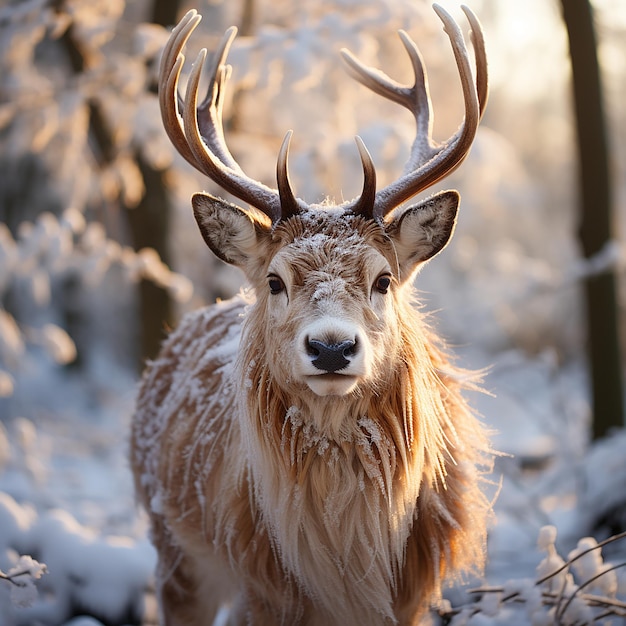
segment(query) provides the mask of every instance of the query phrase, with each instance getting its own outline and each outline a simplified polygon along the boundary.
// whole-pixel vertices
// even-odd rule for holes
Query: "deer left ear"
[[[437,254],[446,246],[454,231],[460,196],[457,191],[451,190],[440,192],[416,205],[410,206],[388,225],[387,232],[394,243],[397,255],[402,280],[406,279],[417,269],[418,265],[428,260]]]
[[[204,240],[216,256],[227,263],[240,267],[245,272],[251,267],[258,258],[263,257],[266,252],[265,245],[267,237],[263,236],[269,232],[271,224],[269,218],[257,211],[247,210],[205,193],[197,193],[192,196],[192,203],[194,214]]]

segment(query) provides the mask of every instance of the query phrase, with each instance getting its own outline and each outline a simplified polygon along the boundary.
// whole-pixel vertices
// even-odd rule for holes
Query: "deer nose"
[[[328,373],[334,373],[346,367],[350,362],[349,357],[356,354],[357,348],[356,341],[350,340],[346,340],[339,343],[327,343],[323,341],[315,339],[307,339],[307,351],[312,360],[311,361],[315,367]]]

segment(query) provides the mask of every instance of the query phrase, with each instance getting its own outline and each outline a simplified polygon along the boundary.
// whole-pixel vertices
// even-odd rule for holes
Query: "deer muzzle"
[[[329,343],[316,339],[307,339],[307,352],[311,357],[311,361],[314,367],[327,373],[334,373],[344,369],[350,364],[351,357],[355,355],[357,351],[357,344],[356,340],[345,340],[339,343]]]

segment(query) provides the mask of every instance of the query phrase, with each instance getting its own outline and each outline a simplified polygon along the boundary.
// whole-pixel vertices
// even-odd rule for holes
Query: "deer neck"
[[[272,380],[268,370],[261,367],[253,384],[248,386],[247,411],[242,411],[245,453],[249,463],[253,495],[283,565],[311,595],[327,606],[330,613],[343,610],[336,606],[338,591],[348,585],[361,596],[353,601],[364,611],[362,624],[370,623],[367,613],[375,607],[387,618],[392,615],[393,598],[404,559],[404,547],[415,518],[415,507],[422,480],[429,480],[425,461],[423,439],[431,436],[420,427],[413,402],[417,396],[406,371],[397,373],[398,379],[386,392],[356,394],[349,398],[321,398],[316,402],[302,394],[292,395]],[[327,562],[328,554],[334,555],[332,565]]]

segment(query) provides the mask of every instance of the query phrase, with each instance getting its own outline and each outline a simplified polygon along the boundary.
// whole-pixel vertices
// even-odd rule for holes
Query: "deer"
[[[131,428],[130,457],[138,500],[148,513],[151,540],[157,550],[156,589],[161,623],[168,626],[210,625],[226,605],[228,624],[333,626],[413,625],[425,620],[441,598],[445,584],[483,569],[491,504],[483,492],[492,454],[487,431],[466,401],[467,390],[480,382],[455,364],[419,304],[413,284],[419,269],[446,246],[455,228],[460,196],[456,190],[443,190],[411,206],[403,203],[455,171],[468,154],[487,102],[488,82],[484,37],[478,18],[464,6],[474,50],[473,64],[459,26],[441,6],[433,5],[452,46],[464,98],[464,119],[456,132],[442,144],[432,138],[432,106],[425,67],[417,45],[405,31],[398,31],[413,68],[414,84],[405,85],[364,64],[346,49],[341,51],[349,73],[364,86],[411,111],[417,131],[405,172],[394,182],[378,190],[374,162],[361,138],[355,138],[363,170],[363,192],[351,202],[310,204],[295,195],[287,168],[292,130],[284,137],[277,159],[277,189],[247,177],[226,146],[222,121],[224,90],[232,69],[225,62],[237,29],[227,30],[210,62],[208,93],[199,103],[199,82],[208,52],[203,48],[190,72],[184,97],[177,86],[185,59],[182,50],[202,17],[191,9],[174,28],[163,52],[159,78],[159,100],[164,127],[174,146],[186,160],[244,206],[202,192],[193,194],[191,204],[202,237],[217,258],[242,270],[248,285],[238,295],[186,314],[143,373]]]

